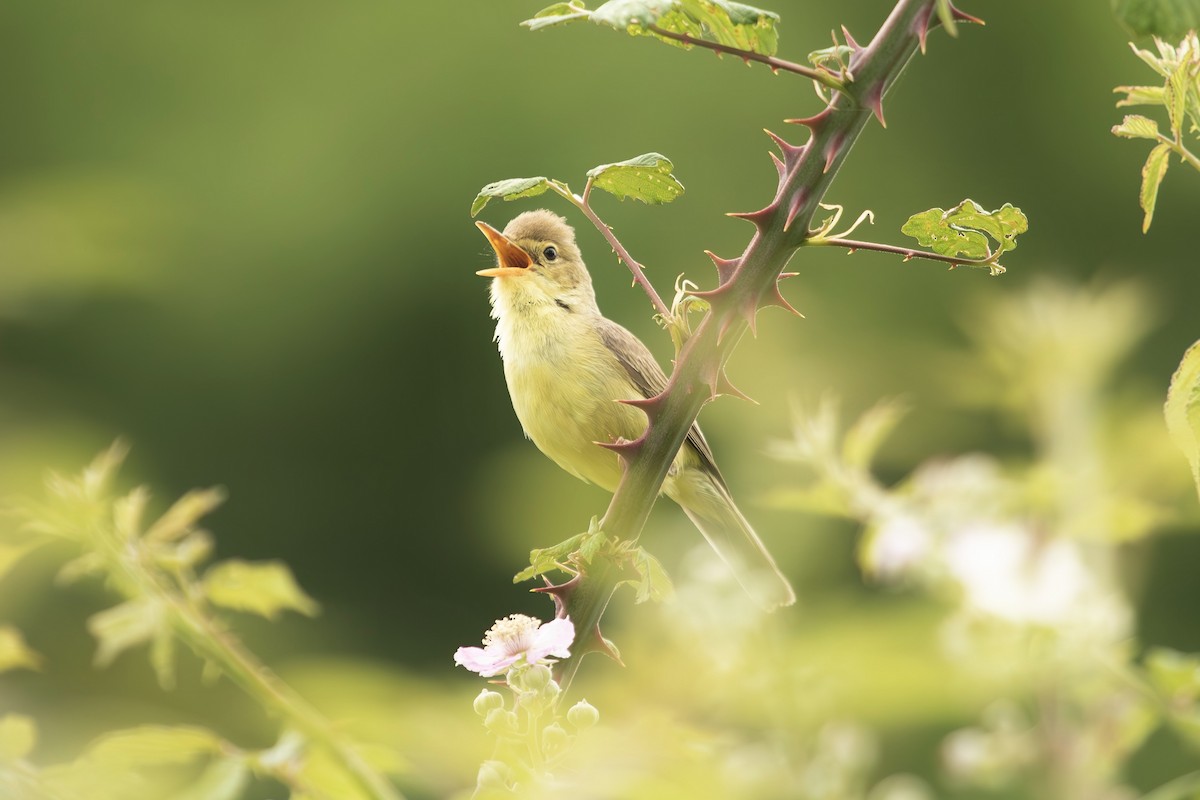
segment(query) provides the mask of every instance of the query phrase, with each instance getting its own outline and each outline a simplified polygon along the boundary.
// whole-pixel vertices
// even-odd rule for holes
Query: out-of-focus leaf
[[[192,532],[196,523],[203,517],[210,513],[225,500],[225,492],[218,488],[191,490],[172,505],[170,509],[151,525],[144,537],[148,542],[159,543],[175,541]]]
[[[203,728],[188,726],[173,727],[148,725],[106,733],[89,744],[80,759],[102,764],[111,769],[133,769],[145,767],[186,764],[200,757],[219,753],[222,746],[222,739],[211,731]]]
[[[1152,685],[1173,705],[1184,705],[1189,704],[1200,698],[1200,656],[1186,654],[1167,648],[1154,648],[1147,655],[1145,660],[1147,675]]]
[[[8,714],[0,719],[0,763],[11,763],[25,758],[32,752],[37,740],[37,729],[34,720],[29,717],[18,714]]]
[[[175,685],[175,642],[174,635],[169,626],[163,624],[155,631],[150,648],[150,662],[160,686],[164,691],[171,691]]]
[[[41,656],[27,645],[21,632],[14,627],[3,624],[0,628],[0,672],[16,669],[39,669]]]
[[[287,565],[279,561],[254,562],[233,559],[217,563],[205,573],[202,586],[208,599],[215,604],[227,608],[255,613],[273,620],[279,612],[290,609],[309,616],[316,615],[319,605],[300,588]]]
[[[138,598],[93,615],[88,621],[87,628],[99,642],[95,660],[96,667],[106,667],[123,651],[151,639],[165,622],[164,609],[159,601],[149,598]]]
[[[846,465],[863,471],[869,468],[879,447],[889,436],[908,410],[903,404],[896,401],[885,401],[877,404],[866,411],[846,432],[842,446],[842,458]]]
[[[493,197],[498,197],[506,201],[536,196],[545,192],[550,186],[550,180],[545,177],[507,179],[491,183],[483,187],[471,205],[470,213],[472,217],[476,217]]]
[[[364,791],[354,777],[346,773],[339,763],[332,758],[324,748],[313,747],[308,750],[296,779],[304,791],[303,797],[322,798],[336,798],[340,800],[373,800]]]
[[[113,509],[114,529],[123,540],[130,540],[140,536],[142,519],[145,509],[150,497],[149,490],[143,486],[139,486],[114,502]]]
[[[1157,123],[1152,119],[1138,115],[1126,115],[1121,124],[1112,127],[1112,134],[1126,138],[1139,138],[1157,140],[1159,133]]]
[[[669,159],[659,153],[647,153],[622,162],[601,165],[589,170],[587,174],[592,180],[594,187],[608,192],[621,199],[630,198],[649,204],[662,204],[671,202],[683,194],[684,188],[672,173],[673,165]]]
[[[1200,0],[1113,0],[1113,10],[1118,20],[1136,36],[1156,36],[1166,39],[1178,39],[1190,30],[1200,28]]]
[[[23,542],[15,543],[0,541],[0,580],[2,580],[21,558],[40,545],[43,541],[36,539],[31,539]]]
[[[65,563],[57,572],[55,580],[59,585],[68,585],[88,576],[99,574],[105,570],[105,562],[103,557],[100,553],[92,551],[83,554]]]
[[[249,784],[252,776],[248,764],[241,758],[224,758],[215,761],[194,781],[182,791],[172,796],[169,800],[234,800],[243,796],[243,792]]]
[[[968,199],[949,210],[935,208],[914,215],[902,226],[901,231],[937,253],[948,256],[961,256],[976,260],[989,257],[988,237],[994,240],[1000,253],[1016,248],[1016,236],[1028,230],[1028,221],[1020,209],[1006,203],[1001,208],[988,212],[983,210],[979,205]]]
[[[1191,465],[1193,478],[1200,494],[1200,341],[1196,341],[1186,352],[1171,380],[1164,409],[1168,431],[1172,440],[1183,452]]]

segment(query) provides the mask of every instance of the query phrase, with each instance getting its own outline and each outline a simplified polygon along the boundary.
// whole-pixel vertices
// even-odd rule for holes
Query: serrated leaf
[[[1113,0],[1113,10],[1118,20],[1133,33],[1137,36],[1157,36],[1168,39],[1178,39],[1191,29],[1200,28],[1200,0]]]
[[[103,734],[88,745],[80,759],[103,764],[110,769],[129,769],[186,764],[200,757],[220,753],[223,740],[210,730],[189,726],[165,726],[147,725]]]
[[[683,194],[684,188],[672,173],[673,165],[669,159],[659,153],[647,153],[621,162],[601,165],[589,170],[587,174],[595,188],[604,190],[622,199],[631,198],[649,204],[662,204],[671,202]]]
[[[318,604],[299,587],[289,567],[281,561],[250,562],[232,558],[216,564],[206,572],[202,584],[205,594],[212,603],[230,609],[255,613],[272,620],[281,611],[290,609],[309,616],[315,615],[319,609]]]
[[[935,208],[911,216],[901,228],[902,233],[914,238],[922,245],[940,254],[953,257],[960,256],[975,260],[987,258],[990,252],[988,237],[994,241],[1000,253],[1016,248],[1016,236],[1027,231],[1028,223],[1023,213],[1017,208],[1007,203],[999,209],[988,212],[969,199],[949,210]]]
[[[1126,138],[1136,138],[1157,140],[1159,135],[1157,123],[1152,119],[1138,115],[1125,115],[1122,124],[1112,127],[1112,134]]]
[[[674,588],[667,572],[658,559],[643,548],[639,547],[633,554],[633,565],[639,577],[635,584],[636,602],[641,603],[651,600],[658,602],[668,599],[674,594]]]
[[[138,598],[93,615],[87,622],[88,631],[99,641],[94,663],[98,667],[108,666],[122,651],[150,640],[166,622],[162,602],[148,598]]]
[[[170,509],[151,525],[144,537],[146,541],[153,543],[171,542],[182,538],[193,532],[195,524],[203,517],[209,514],[225,500],[225,490],[216,488],[189,491],[172,505]]]
[[[498,197],[506,201],[536,196],[545,192],[550,186],[550,180],[545,177],[507,179],[491,183],[482,188],[472,204],[470,212],[472,217],[477,216],[492,198]]]
[[[1140,105],[1163,105],[1165,101],[1164,87],[1158,86],[1121,86],[1115,88],[1113,92],[1127,95],[1116,103],[1117,107]]]
[[[530,553],[530,566],[515,575],[513,579],[513,583],[519,583],[558,568],[559,564],[565,562],[570,554],[578,548],[579,544],[588,534],[579,533],[551,547],[533,549]]]
[[[687,45],[655,33],[655,28],[769,56],[774,55],[778,47],[778,14],[729,0],[609,0],[590,13],[593,22],[635,35],[649,35],[676,46]]]
[[[215,761],[207,767],[203,773],[180,792],[171,796],[170,800],[234,800],[243,796],[243,792],[249,784],[252,776],[250,769],[245,760],[237,758],[223,758]]]
[[[36,744],[37,738],[37,726],[32,718],[18,714],[8,714],[0,718],[0,763],[12,763],[26,758],[32,751]]]
[[[1191,467],[1194,481],[1200,495],[1200,341],[1196,341],[1186,352],[1171,380],[1164,409],[1168,431],[1171,439],[1186,457]]]
[[[1142,169],[1142,182],[1139,197],[1139,203],[1144,212],[1143,233],[1147,232],[1151,224],[1156,204],[1158,190],[1169,165],[1169,159],[1171,148],[1170,144],[1162,143],[1152,149]]]
[[[35,670],[40,667],[41,656],[28,646],[21,631],[14,627],[3,624],[0,628],[0,672],[16,669],[28,669]]]

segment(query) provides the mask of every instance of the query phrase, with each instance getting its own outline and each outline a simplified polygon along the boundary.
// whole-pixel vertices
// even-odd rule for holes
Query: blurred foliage
[[[663,293],[681,271],[704,289],[713,281],[705,249],[728,254],[745,244],[746,227],[719,215],[764,201],[774,177],[760,129],[816,110],[818,101],[766,70],[576,25],[550,34],[517,27],[537,8],[516,0],[484,4],[457,22],[454,41],[415,34],[412,8],[373,0],[157,4],[16,0],[0,9],[0,493],[36,495],[46,466],[73,470],[121,434],[136,444],[126,472],[165,498],[219,483],[231,498],[211,519],[220,558],[282,559],[322,608],[318,619],[238,624],[257,651],[326,716],[406,756],[400,783],[409,798],[467,796],[491,744],[470,705],[480,686],[450,671],[453,649],[514,610],[548,616],[547,601],[506,587],[532,548],[565,538],[606,503],[605,495],[562,474],[523,440],[507,401],[478,269],[490,259],[468,216],[477,188],[499,175],[570,175],[638,152],[669,152],[689,191],[669,207],[596,201]],[[1143,70],[1115,19],[1091,5],[1014,0],[978,9],[988,27],[962,26],[957,41],[938,35],[887,99],[888,130],[870,129],[840,172],[829,201],[874,210],[882,232],[951,196],[1014,201],[1038,226],[1022,238],[1022,263],[997,281],[877,254],[803,251],[785,290],[807,319],[765,313],[729,365],[734,381],[762,405],[717,402],[702,419],[734,492],[803,595],[797,610],[765,619],[749,610],[672,509],[657,509],[646,534],[676,583],[674,603],[636,606],[618,594],[610,629],[628,669],[590,657],[574,688],[600,709],[602,722],[577,742],[563,778],[604,797],[1066,798],[1053,779],[1135,797],[1197,768],[1189,653],[1200,652],[1197,515],[1186,462],[1167,440],[1160,406],[1180,356],[1197,337],[1193,230],[1200,180],[1163,183],[1150,235],[1141,235],[1135,198],[1142,153],[1111,136],[1111,89]],[[92,586],[52,587],[66,553],[54,545],[25,553],[5,535],[0,565],[0,762],[52,768],[82,760],[105,730],[220,730],[222,752],[286,759],[292,740],[226,681],[206,687],[197,664],[180,663],[174,692],[160,692],[148,660],[120,653],[109,670],[94,671],[86,621],[112,601]],[[900,395],[909,414],[883,409],[831,442],[840,462],[891,501],[922,512],[912,526],[936,546],[930,569],[864,578],[859,562],[891,564],[913,544],[873,516],[859,545],[858,522],[751,501],[809,486],[808,466],[764,458],[768,443],[803,425],[828,389],[854,410]],[[673,350],[597,233],[577,224],[605,313],[633,329],[666,361]],[[799,60],[840,27],[873,31],[892,4],[798,4],[778,26],[780,55]],[[154,767],[172,787],[241,786],[241,768],[214,773],[199,759]],[[1094,662],[1055,626],[1081,608],[1101,613],[1099,653]],[[952,545],[951,522],[985,519],[964,547]],[[1183,779],[1154,800],[1196,796],[1196,780]],[[259,776],[246,796],[279,797],[280,784]],[[986,618],[1017,591],[1019,620]]]

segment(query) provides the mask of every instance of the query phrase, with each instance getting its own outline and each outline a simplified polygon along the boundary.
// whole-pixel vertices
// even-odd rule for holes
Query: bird
[[[494,250],[497,265],[476,272],[490,279],[491,316],[496,320],[495,334],[512,405],[527,438],[564,471],[610,492],[616,491],[622,472],[618,454],[600,444],[636,440],[647,428],[647,415],[623,401],[654,397],[668,387],[667,377],[646,345],[627,329],[603,316],[572,228],[563,217],[542,208],[518,214],[501,231],[481,221],[475,222]],[[692,424],[660,490],[682,508],[753,600],[767,611],[796,602],[792,586],[735,503],[699,425]]]

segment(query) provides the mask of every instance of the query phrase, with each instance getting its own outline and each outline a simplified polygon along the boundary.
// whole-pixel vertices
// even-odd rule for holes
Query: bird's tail
[[[737,580],[751,597],[766,610],[793,604],[796,598],[790,583],[779,569],[770,553],[737,507],[722,481],[705,471],[687,470],[682,480],[677,479],[667,492],[682,508],[718,554],[730,567]]]

